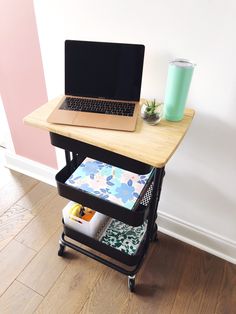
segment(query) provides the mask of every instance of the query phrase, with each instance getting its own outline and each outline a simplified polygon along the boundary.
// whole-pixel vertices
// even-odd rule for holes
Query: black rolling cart
[[[185,115],[182,121],[174,122],[163,120],[155,127],[147,125],[139,117],[135,132],[125,132],[51,124],[46,121],[52,110],[62,101],[60,96],[35,110],[24,119],[24,123],[49,131],[52,145],[61,148],[65,151],[66,165],[56,176],[57,185],[59,194],[67,199],[86,206],[135,228],[145,221],[147,225],[145,234],[135,254],[131,255],[125,253],[96,239],[74,230],[65,225],[59,243],[58,255],[62,256],[66,247],[73,249],[128,276],[128,287],[133,292],[135,285],[135,276],[140,268],[145,256],[148,252],[150,242],[157,240],[157,226],[156,221],[158,204],[161,192],[163,178],[165,173],[164,167],[173,154],[184,137],[192,121],[195,111],[191,109],[185,109]],[[139,200],[131,210],[84,192],[65,183],[74,171],[83,161],[87,157],[139,174],[151,173],[147,182],[140,195]]]
[[[130,158],[105,150],[101,148],[59,135],[54,133],[50,133],[51,141],[52,145],[65,149],[66,166],[56,175],[56,180],[59,194],[68,199],[80,203],[106,215],[117,219],[131,226],[139,226],[143,224],[144,220],[148,221],[144,237],[139,246],[135,255],[129,255],[82,233],[83,232],[76,231],[65,225],[63,220],[64,230],[59,241],[59,246],[58,255],[63,257],[65,247],[69,247],[114,269],[128,276],[128,286],[130,291],[134,291],[135,283],[135,276],[141,266],[148,249],[150,242],[157,240],[157,226],[156,222],[157,214],[157,209],[161,191],[162,182],[164,174],[164,168],[154,168],[146,164]],[[126,170],[140,174],[151,172],[149,179],[144,187],[136,206],[131,211],[125,208],[107,201],[65,184],[65,182],[86,157],[90,157],[117,166]],[[85,245],[102,254],[111,258],[116,261],[120,262],[119,265],[112,261],[98,255],[97,254],[79,246],[80,243]],[[71,242],[71,239],[76,240],[78,245]],[[120,263],[124,264],[123,268]]]

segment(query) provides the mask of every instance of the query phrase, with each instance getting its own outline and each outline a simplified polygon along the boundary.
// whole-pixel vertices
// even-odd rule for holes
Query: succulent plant
[[[145,104],[146,105],[145,112],[147,116],[151,116],[155,114],[156,114],[156,109],[162,104],[158,102],[154,99],[155,100],[146,101]]]
[[[162,106],[162,103],[159,102],[154,99],[155,100],[147,100],[143,105],[141,111],[141,115],[144,120],[150,124],[153,125],[157,124],[160,120],[161,119],[162,111],[160,106]]]

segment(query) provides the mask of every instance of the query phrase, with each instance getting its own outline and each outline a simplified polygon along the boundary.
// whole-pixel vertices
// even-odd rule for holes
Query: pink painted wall
[[[8,120],[16,153],[22,156],[55,168],[57,167],[54,148],[50,145],[49,136],[46,132],[23,124],[23,117],[47,101],[47,93],[46,89],[40,50],[33,4],[33,0],[0,0],[0,92]]]

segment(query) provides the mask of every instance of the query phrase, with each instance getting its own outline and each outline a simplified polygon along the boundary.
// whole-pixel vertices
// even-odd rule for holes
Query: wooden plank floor
[[[0,313],[20,314],[25,313],[85,313],[103,314],[118,313],[143,314],[150,313],[171,314],[219,313],[232,314],[236,313],[236,266],[211,255],[160,233],[160,241],[151,245],[149,253],[136,279],[136,293],[130,293],[127,288],[127,277],[67,248],[66,256],[62,258],[57,256],[58,240],[61,229],[61,209],[66,205],[66,200],[58,196],[55,188],[18,173],[11,171],[0,166],[0,294]]]

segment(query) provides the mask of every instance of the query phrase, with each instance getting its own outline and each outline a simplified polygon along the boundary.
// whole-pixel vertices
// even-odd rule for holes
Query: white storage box
[[[83,207],[89,212],[93,211],[92,218],[88,221],[82,218],[84,217],[79,217],[79,213],[81,206],[80,204],[71,201],[64,207],[63,212],[63,214],[64,224],[68,227],[72,229],[80,232],[92,237],[96,238],[97,235],[104,226],[108,220],[110,218],[98,212],[92,210],[86,207]]]

